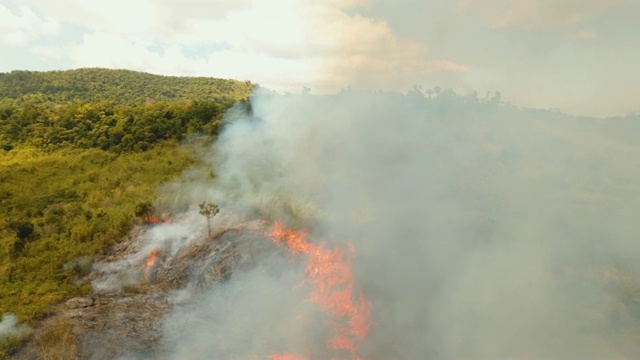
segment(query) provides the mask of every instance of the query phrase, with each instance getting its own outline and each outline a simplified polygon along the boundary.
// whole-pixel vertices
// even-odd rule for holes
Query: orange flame
[[[269,358],[271,360],[306,360],[302,357],[296,356],[295,355],[281,354],[272,354],[274,355],[270,355]]]
[[[171,225],[173,222],[171,218],[168,218],[164,220],[161,219],[156,216],[154,216],[149,219],[149,223],[154,224],[158,224]]]
[[[149,271],[152,269],[155,264],[157,252],[157,250],[153,250],[150,254],[145,267],[144,276],[145,280],[148,280]]]
[[[337,248],[330,250],[306,241],[307,233],[284,229],[280,223],[275,223],[272,232],[268,235],[276,244],[284,244],[293,255],[305,254],[310,258],[305,271],[308,277],[307,282],[313,285],[309,301],[320,305],[321,309],[333,318],[333,336],[327,343],[328,349],[348,351],[354,360],[362,360],[358,353],[359,342],[363,340],[369,332],[371,325],[370,319],[371,305],[362,291],[355,297],[353,291],[355,281],[349,264],[345,262],[341,251]],[[270,360],[304,360],[303,357],[285,354],[270,355]],[[349,245],[349,256],[354,252],[353,246]]]

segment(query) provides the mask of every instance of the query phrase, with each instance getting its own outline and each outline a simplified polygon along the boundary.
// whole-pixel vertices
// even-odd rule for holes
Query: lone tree
[[[215,215],[219,213],[219,207],[218,205],[214,203],[203,202],[199,204],[200,211],[199,212],[200,214],[206,217],[207,221],[208,231],[208,235],[210,239],[211,236],[211,228],[210,224],[211,220]]]
[[[141,202],[136,205],[135,211],[134,209],[135,216],[140,217],[145,217],[148,224],[149,223],[151,222],[151,215],[153,210],[153,206],[151,202]]]

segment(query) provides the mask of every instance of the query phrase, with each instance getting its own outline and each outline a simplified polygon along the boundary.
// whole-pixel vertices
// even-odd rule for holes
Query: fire
[[[270,355],[269,358],[271,360],[306,360],[302,357],[296,356],[295,355],[281,354],[273,354],[275,355]]]
[[[155,264],[157,254],[157,250],[153,250],[150,254],[145,267],[144,276],[145,280],[148,280],[149,277],[148,276],[150,271],[153,267]]]
[[[365,338],[371,327],[370,315],[371,305],[364,293],[360,292],[354,297],[354,288],[355,282],[349,262],[354,252],[353,246],[349,246],[347,259],[338,248],[330,250],[306,241],[307,233],[284,229],[280,223],[275,223],[274,227],[269,236],[275,243],[285,245],[293,255],[305,254],[310,259],[305,270],[308,278],[306,281],[313,286],[308,300],[319,305],[323,311],[332,317],[332,336],[327,343],[327,349],[350,352],[352,360],[362,360],[358,352],[359,343]],[[298,356],[286,354],[276,354],[268,357],[272,360],[304,360],[305,358]]]
[[[171,225],[173,222],[171,218],[168,218],[164,220],[161,219],[156,216],[154,216],[149,219],[149,223],[154,224],[158,224]]]

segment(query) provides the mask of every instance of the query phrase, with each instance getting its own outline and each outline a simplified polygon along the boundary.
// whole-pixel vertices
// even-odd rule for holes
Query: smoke
[[[94,264],[92,269],[94,276],[91,282],[93,292],[97,294],[119,293],[129,287],[137,286],[144,277],[145,269],[139,265],[145,263],[152,252],[162,249],[165,253],[166,261],[171,261],[179,251],[201,237],[204,229],[193,225],[199,215],[192,210],[184,213],[175,219],[175,223],[153,227],[140,233],[132,234],[133,240],[124,244],[132,248],[127,251],[122,251],[124,255],[118,255],[115,259],[110,258],[106,261]]]
[[[636,183],[640,169],[633,163],[640,153],[633,141],[639,128],[630,120],[578,118],[554,112],[519,109],[492,99],[479,99],[476,95],[460,96],[450,91],[422,92],[415,89],[407,94],[350,92],[322,96],[257,94],[252,101],[253,115],[229,124],[207,160],[217,171],[216,187],[193,186],[188,197],[214,199],[223,209],[307,228],[312,240],[335,246],[354,245],[354,271],[358,284],[371,301],[373,327],[361,350],[364,359],[476,359],[533,358],[560,359],[627,358],[639,352],[636,337],[640,328],[638,296],[638,232],[634,216],[640,209]],[[303,289],[295,288],[303,268],[294,260],[280,254],[265,258],[256,269],[237,273],[226,283],[211,289],[188,307],[178,307],[165,322],[165,333],[171,340],[169,347],[174,358],[242,358],[288,352],[316,358],[331,357],[319,350],[324,342],[321,317],[304,298]]]
[[[27,335],[31,332],[31,328],[25,324],[18,324],[18,319],[14,314],[6,313],[2,315],[2,319],[0,322],[0,340],[11,337],[22,337]]]
[[[266,359],[268,355],[283,349],[303,354],[312,351],[323,351],[322,334],[324,328],[312,324],[322,324],[319,311],[305,301],[305,293],[298,288],[303,280],[304,270],[283,256],[262,259],[260,267],[246,272],[235,273],[231,281],[215,286],[186,305],[177,307],[165,320],[164,340],[172,359],[200,359],[204,358],[229,359]],[[268,240],[261,239],[266,245]]]

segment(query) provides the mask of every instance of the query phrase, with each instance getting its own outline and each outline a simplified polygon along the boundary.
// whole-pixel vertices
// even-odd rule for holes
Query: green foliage
[[[15,146],[25,144],[50,151],[66,148],[96,148],[119,153],[129,151],[145,151],[155,144],[167,140],[181,141],[191,134],[205,134],[215,137],[220,130],[224,112],[239,101],[248,108],[246,100],[256,86],[248,82],[208,78],[168,77],[124,70],[92,69],[80,69],[65,71],[43,72],[15,71],[8,73],[0,73],[0,147],[1,151],[12,151]]]
[[[140,204],[151,204],[157,185],[174,177],[194,162],[192,153],[173,142],[165,142],[142,153],[128,153],[116,154],[98,149],[68,149],[49,153],[32,147],[17,147],[10,152],[0,153],[0,313],[14,312],[23,320],[36,318],[52,303],[87,290],[86,287],[73,285],[73,279],[85,273],[90,259],[124,237],[133,225],[133,216]]]
[[[32,223],[28,221],[13,221],[9,223],[9,228],[15,231],[16,235],[19,240],[23,241],[33,234],[34,227]]]
[[[147,222],[151,222],[151,215],[153,210],[153,206],[151,202],[147,201],[145,201],[137,204],[134,211],[135,216],[140,217],[144,217]]]
[[[219,103],[218,99],[198,101],[128,105],[124,105],[109,101],[102,101],[91,103],[76,101],[63,103],[41,102],[23,99],[19,100],[3,99],[0,103],[0,143],[5,151],[11,151],[15,145],[26,144],[51,151],[69,147],[84,148],[96,148],[119,153],[125,151],[145,151],[154,144],[167,140],[181,141],[191,134],[205,134],[214,137],[220,132],[223,114],[234,103],[230,102]]]
[[[256,86],[248,82],[207,78],[168,77],[123,70],[81,69],[61,72],[40,72],[18,71],[0,74],[0,313],[13,312],[23,321],[29,322],[40,318],[49,306],[66,298],[91,291],[89,284],[77,285],[76,279],[88,275],[94,258],[123,238],[130,231],[136,216],[151,220],[154,202],[167,203],[167,199],[153,197],[158,185],[178,175],[195,161],[194,147],[218,135],[225,111],[239,102],[248,110],[246,99]],[[58,324],[39,337],[42,358],[71,358],[76,351],[75,344],[69,341],[69,324]],[[4,337],[0,342],[0,359],[10,357],[25,339]],[[208,221],[219,211],[208,203]],[[178,145],[188,137],[189,148]]]
[[[79,100],[83,102],[99,102],[104,100],[122,104],[142,104],[146,102],[216,100],[221,103],[238,101],[247,98],[256,86],[248,81],[242,81],[200,77],[186,77],[164,76],[126,70],[118,70],[94,68],[43,72],[23,71],[13,71],[9,73],[0,73],[0,98],[19,99],[27,97],[37,101],[65,102]],[[3,109],[0,105],[0,119],[3,115]]]

